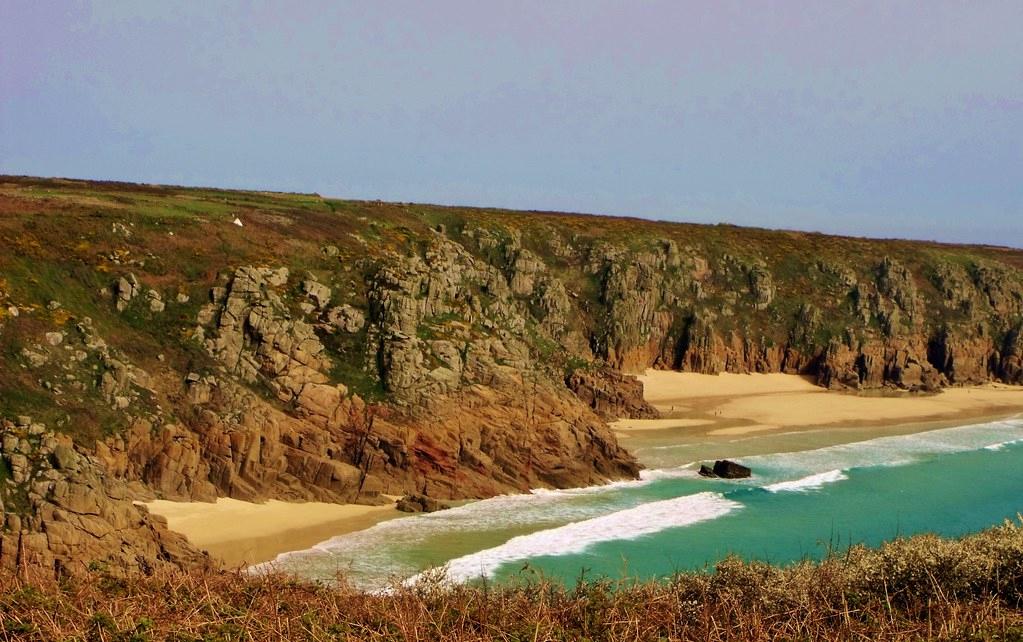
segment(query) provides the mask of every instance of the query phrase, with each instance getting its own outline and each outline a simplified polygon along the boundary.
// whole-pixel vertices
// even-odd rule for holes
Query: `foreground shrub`
[[[731,558],[721,562],[712,573],[682,573],[662,581],[629,582],[591,581],[568,587],[536,577],[505,585],[449,585],[437,578],[413,587],[398,584],[387,594],[368,594],[348,586],[341,577],[334,586],[317,585],[280,575],[253,576],[215,571],[166,573],[118,578],[101,569],[89,576],[55,579],[30,575],[0,575],[0,640],[312,640],[607,640],[873,640],[916,639],[1023,640],[1023,527],[1009,523],[959,540],[921,536],[889,542],[877,549],[858,547],[820,562],[804,562],[783,568]]]

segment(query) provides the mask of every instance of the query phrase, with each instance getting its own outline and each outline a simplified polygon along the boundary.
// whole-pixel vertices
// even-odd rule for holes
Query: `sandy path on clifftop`
[[[229,566],[244,566],[272,560],[282,552],[307,548],[335,536],[364,529],[384,520],[405,515],[389,504],[383,506],[345,505],[314,502],[292,503],[272,500],[259,504],[220,497],[216,503],[198,502],[177,502],[162,500],[145,503],[151,513],[165,517],[170,529],[185,535],[191,543]]]
[[[862,426],[924,422],[1002,416],[1023,412],[1023,387],[990,384],[972,387],[946,389],[936,394],[887,393],[883,394],[858,394],[827,391],[801,376],[782,374],[730,374],[710,375],[649,370],[638,378],[644,383],[644,397],[662,413],[663,418],[656,420],[620,420],[611,424],[615,430],[624,433],[686,427],[690,435],[738,435],[804,427],[818,427],[831,425]]]

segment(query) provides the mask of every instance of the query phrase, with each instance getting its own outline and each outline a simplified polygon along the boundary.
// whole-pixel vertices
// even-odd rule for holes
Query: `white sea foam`
[[[543,555],[563,555],[579,553],[598,543],[616,540],[631,540],[668,529],[717,518],[741,507],[739,503],[726,499],[722,494],[705,492],[693,495],[652,502],[601,516],[513,538],[501,545],[454,559],[446,564],[447,578],[452,581],[464,581],[493,574],[502,564]],[[421,576],[415,576],[409,580],[413,583]]]
[[[1002,449],[1007,446],[1014,445],[1023,442],[1023,439],[1013,439],[992,444],[984,447],[985,450],[993,451],[997,451]]]
[[[693,463],[688,463],[673,468],[655,469],[645,469],[640,471],[640,483],[646,483],[661,480],[672,479],[691,478],[695,479],[699,477]]]
[[[929,456],[947,454],[1002,446],[1009,442],[1023,440],[1023,420],[1014,419],[934,430],[904,435],[897,435],[826,447],[814,450],[769,454],[744,458],[742,462],[760,472],[779,474],[792,474],[811,475],[839,469],[844,469],[913,463]]]
[[[763,489],[773,493],[782,492],[803,492],[818,489],[825,485],[848,479],[843,470],[838,469],[811,475],[796,480],[780,482],[764,486]]]
[[[561,490],[539,489],[527,494],[498,496],[442,511],[385,521],[364,530],[337,536],[306,549],[282,554],[272,562],[249,568],[252,573],[272,569],[290,570],[305,576],[329,581],[338,570],[344,570],[350,579],[359,583],[358,577],[375,578],[362,584],[365,589],[378,586],[382,579],[394,575],[410,575],[422,569],[403,561],[402,551],[429,549],[433,543],[455,540],[478,540],[491,543],[503,541],[500,534],[555,527],[591,518],[636,505],[640,500],[629,493],[629,488],[647,485],[649,481],[618,481],[605,485]]]
[[[565,489],[533,489],[530,493],[534,496],[565,497],[592,494],[607,493],[644,484],[641,478],[640,480],[618,480],[598,485]]]
[[[716,517],[716,510],[735,510],[739,504],[718,494],[698,491],[694,463],[681,466],[641,471],[641,479],[570,490],[540,490],[530,494],[497,497],[440,512],[384,522],[364,531],[340,536],[306,550],[277,558],[281,568],[306,576],[329,580],[339,568],[366,587],[380,586],[389,575],[408,576],[420,571],[426,563],[441,564],[446,559],[429,551],[454,549],[451,554],[470,553],[451,562],[454,577],[476,577],[483,571],[490,572],[504,561],[525,559],[533,556],[570,554],[600,541],[635,538],[648,533]],[[714,481],[716,490],[724,483],[740,487],[761,486],[771,492],[799,492],[844,479],[845,471],[855,468],[909,464],[934,455],[984,449],[995,450],[1023,440],[1023,419],[1016,419],[879,438],[813,450],[742,457],[739,461],[754,468],[755,478],[728,482]],[[669,484],[678,479],[678,492],[698,493],[640,505],[652,494],[645,489],[657,484]],[[487,550],[470,554],[474,542]]]

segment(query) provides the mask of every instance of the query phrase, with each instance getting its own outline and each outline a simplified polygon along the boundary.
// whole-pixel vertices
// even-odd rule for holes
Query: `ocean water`
[[[432,514],[412,516],[384,522],[366,530],[337,537],[309,549],[283,555],[272,564],[276,569],[327,582],[341,573],[358,586],[375,590],[441,566],[452,581],[472,581],[481,578],[509,581],[538,574],[570,582],[583,577],[650,578],[667,576],[676,571],[707,568],[729,554],[778,563],[818,557],[854,543],[875,544],[894,537],[924,532],[958,535],[986,528],[1023,513],[1023,417],[1005,420],[880,437],[861,431],[813,431],[787,435],[753,435],[712,444],[649,444],[636,450],[643,461],[660,465],[644,471],[642,479],[588,488],[499,497]],[[708,446],[716,457],[735,456],[755,471],[747,480],[707,480],[696,475],[699,459],[708,459]]]

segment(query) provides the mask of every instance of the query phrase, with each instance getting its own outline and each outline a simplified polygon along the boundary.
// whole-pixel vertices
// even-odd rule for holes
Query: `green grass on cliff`
[[[330,357],[332,365],[330,376],[337,381],[344,382],[350,392],[357,394],[365,400],[375,402],[386,398],[386,393],[379,378],[366,362],[363,348],[367,333],[365,328],[353,334],[337,333],[324,336],[322,340],[326,354]]]
[[[875,318],[857,322],[847,288],[821,265],[848,269],[857,279],[875,279],[878,262],[890,255],[913,271],[931,323],[973,325],[965,312],[946,308],[935,283],[935,265],[948,264],[974,275],[981,266],[993,266],[1022,281],[1023,251],[1004,248],[838,237],[812,233],[568,214],[321,198],[313,195],[0,176],[0,341],[0,369],[9,375],[0,377],[0,409],[5,415],[28,414],[48,421],[64,418],[68,430],[93,435],[116,430],[99,409],[64,398],[59,409],[39,373],[61,378],[65,373],[26,372],[20,350],[39,342],[46,331],[72,331],[77,320],[90,317],[98,335],[148,373],[162,373],[167,397],[182,394],[181,381],[188,371],[207,372],[213,365],[200,344],[189,339],[199,307],[209,301],[209,288],[221,285],[241,265],[287,266],[296,280],[311,272],[334,290],[332,305],[346,303],[365,309],[372,275],[397,255],[420,254],[440,233],[492,267],[508,274],[509,243],[535,252],[573,298],[569,324],[586,341],[605,344],[615,321],[609,302],[600,300],[605,273],[599,258],[606,248],[621,248],[624,266],[673,244],[685,258],[699,257],[713,266],[701,300],[684,292],[669,311],[678,330],[695,315],[710,313],[721,337],[734,329],[755,343],[784,346],[803,303],[811,303],[823,313],[805,348],[820,348],[852,326],[869,333],[881,333]],[[360,395],[386,401],[376,365],[366,358],[365,335],[325,340],[334,365],[331,376]],[[530,350],[556,373],[581,367],[580,358],[537,330],[543,313],[537,298],[523,302]],[[143,299],[118,314],[108,290],[118,277],[135,274],[144,288],[162,291],[168,310],[150,314]],[[748,267],[761,263],[768,267],[778,294],[764,310],[753,309]],[[427,319],[418,331],[423,339],[446,338],[452,318]],[[685,283],[691,267],[665,269],[662,280]],[[485,311],[493,308],[493,293],[474,292]],[[46,310],[50,300],[59,301],[67,317]],[[187,305],[174,302],[177,291],[190,295]],[[12,302],[23,311],[16,319],[6,312]],[[990,326],[991,336],[1002,336],[1007,328]],[[487,334],[477,318],[473,334]],[[289,303],[296,304],[301,293],[289,292]]]
[[[593,580],[566,587],[526,573],[512,584],[451,586],[429,581],[412,588],[398,585],[388,593],[366,594],[344,584],[318,585],[278,575],[255,576],[215,571],[157,572],[150,576],[119,577],[97,568],[84,576],[59,578],[0,570],[0,640],[242,641],[443,640],[447,642],[498,640],[509,642],[544,641],[636,642],[654,640],[746,641],[789,640],[978,640],[1023,641],[1023,527],[1009,523],[956,541],[923,536],[891,542],[878,549],[855,548],[819,563],[805,562],[784,568],[727,558],[711,572],[679,574],[661,581],[629,582]]]

